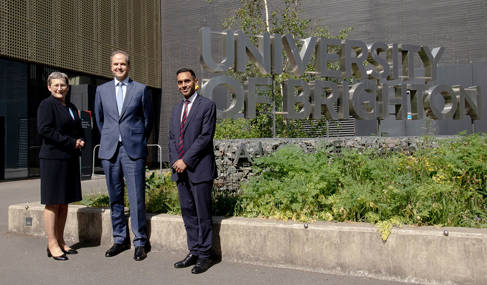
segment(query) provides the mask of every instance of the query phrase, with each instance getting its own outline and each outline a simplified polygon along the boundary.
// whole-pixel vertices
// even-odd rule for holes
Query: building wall
[[[120,49],[126,50],[132,57],[131,68],[131,76],[136,80],[144,83],[152,87],[160,88],[161,68],[160,13],[160,0],[106,0],[102,1],[94,0],[1,0],[0,5],[0,56],[62,68],[99,76],[112,77],[109,66],[110,55],[113,50]]]
[[[4,128],[5,130],[4,149],[0,149],[5,155],[5,168],[27,168],[27,162],[25,158],[26,154],[26,146],[28,141],[25,132],[27,125],[25,124],[28,117],[28,106],[27,102],[28,94],[28,64],[11,62],[0,59],[0,93],[5,95],[0,97],[0,117],[3,117]]]
[[[354,27],[349,38],[367,42],[382,41],[390,43],[402,43],[426,45],[430,47],[442,46],[446,49],[439,63],[445,64],[487,61],[487,39],[485,32],[487,25],[487,0],[432,0],[428,1],[412,0],[304,0],[304,14],[316,20],[321,19],[321,23],[329,26],[331,32],[336,34],[339,30],[349,26]]]
[[[479,86],[483,97],[487,96],[487,86],[484,79],[487,75],[487,39],[485,32],[487,25],[487,1],[481,0],[460,0],[456,1],[446,0],[421,1],[417,0],[338,0],[331,1],[309,0],[304,0],[303,13],[314,19],[322,19],[321,23],[328,25],[332,34],[337,34],[340,30],[349,26],[354,27],[348,38],[360,40],[370,43],[381,41],[388,43],[425,45],[431,48],[442,46],[445,50],[439,62],[437,83],[450,85],[459,84],[466,87],[475,85]],[[473,128],[471,119],[459,120],[440,120],[396,121],[392,119],[381,121],[381,126],[378,130],[376,122],[360,122],[363,136],[372,133],[380,133],[384,135],[395,136],[432,134],[443,135],[451,135],[456,134],[463,130],[468,132],[477,131],[485,132],[487,128],[487,117],[475,122]],[[487,112],[487,103],[484,99],[482,111]],[[416,63],[420,58],[416,57]]]
[[[50,95],[46,87],[47,76],[53,71],[62,71],[68,75],[73,88],[68,97],[77,104],[80,110],[93,110],[94,92],[96,86],[113,78],[110,68],[110,56],[113,50],[122,49],[131,54],[131,68],[130,77],[147,85],[154,101],[156,122],[149,143],[157,143],[159,121],[161,74],[161,45],[160,0],[10,0],[1,0],[0,6],[0,179],[22,178],[39,175],[38,151],[41,141],[36,128],[37,109],[41,100]],[[149,163],[157,158],[157,150],[150,148]],[[96,129],[93,133],[93,147],[98,141]],[[83,155],[91,157],[91,151],[86,148]]]
[[[399,43],[425,45],[432,47],[442,46],[446,49],[439,63],[449,65],[471,63],[487,63],[487,39],[485,32],[487,25],[487,2],[483,0],[433,0],[429,1],[409,0],[303,0],[303,16],[313,19],[313,22],[328,26],[332,34],[336,35],[339,31],[348,27],[354,28],[348,38],[367,42],[382,41],[389,43]],[[162,60],[162,85],[163,95],[159,142],[167,154],[167,135],[170,110],[181,98],[177,91],[175,81],[175,72],[179,67],[186,66],[193,68],[198,73],[200,78],[208,78],[213,76],[202,69],[199,63],[199,27],[207,26],[217,31],[222,31],[221,20],[231,15],[241,2],[237,0],[226,1],[218,0],[210,0],[184,1],[165,1],[161,4]],[[282,2],[277,0],[268,1],[271,10]],[[474,85],[481,81],[473,81]]]
[[[163,150],[163,159],[168,160],[168,128],[171,111],[174,105],[178,103],[182,98],[177,89],[176,82],[176,71],[182,67],[188,67],[193,69],[197,74],[198,78],[208,78],[213,75],[204,70],[199,64],[200,48],[199,28],[206,26],[218,31],[222,30],[221,20],[238,7],[239,1],[231,0],[233,1],[215,0],[211,1],[203,0],[181,0],[179,1],[161,1],[162,67],[162,96],[160,122],[159,143]]]

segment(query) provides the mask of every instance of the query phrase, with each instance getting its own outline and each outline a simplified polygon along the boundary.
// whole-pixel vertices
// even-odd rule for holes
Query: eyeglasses
[[[63,90],[61,89],[66,89],[68,86],[64,84],[57,84],[55,85],[51,85],[51,88],[54,89]]]

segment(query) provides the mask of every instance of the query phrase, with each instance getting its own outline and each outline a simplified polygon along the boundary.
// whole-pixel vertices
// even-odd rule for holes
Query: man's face
[[[191,96],[195,91],[196,84],[198,83],[198,80],[192,76],[190,72],[182,72],[177,75],[177,84],[179,92],[187,99],[191,97]]]
[[[125,55],[120,53],[116,53],[111,59],[111,70],[114,75],[117,79],[117,80],[122,81],[128,76],[128,73],[130,69],[130,67],[127,61],[127,59]]]

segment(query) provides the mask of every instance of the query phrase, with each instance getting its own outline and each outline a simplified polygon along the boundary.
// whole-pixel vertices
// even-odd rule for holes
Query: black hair
[[[188,68],[179,68],[181,69],[177,70],[176,75],[180,74],[178,73],[189,72],[192,76],[194,78],[196,78],[195,72],[192,69]]]

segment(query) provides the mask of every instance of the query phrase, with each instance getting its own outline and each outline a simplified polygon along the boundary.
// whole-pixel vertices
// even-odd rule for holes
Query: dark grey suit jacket
[[[214,102],[205,97],[198,95],[195,99],[186,120],[186,124],[183,135],[183,144],[184,154],[182,158],[187,165],[186,173],[190,181],[194,183],[198,183],[206,181],[210,181],[217,177],[217,171],[214,153],[213,140],[216,124],[216,106]],[[169,129],[169,155],[171,166],[178,158],[177,146],[179,141],[180,123],[183,101],[175,106],[172,111]],[[177,173],[172,168],[172,180],[178,181],[181,175]]]

